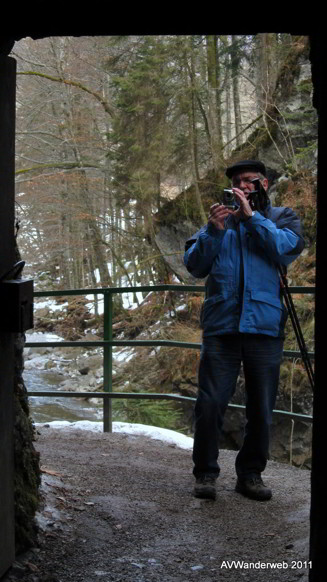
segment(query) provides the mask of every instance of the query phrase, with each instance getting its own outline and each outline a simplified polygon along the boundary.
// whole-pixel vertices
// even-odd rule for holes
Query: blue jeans
[[[246,396],[246,422],[243,444],[236,458],[236,472],[239,478],[249,477],[260,474],[265,469],[269,455],[270,426],[272,421],[272,412],[275,404],[279,380],[279,373],[283,350],[283,338],[257,334],[235,334],[204,337],[202,346],[199,369],[199,389],[195,409],[195,426],[193,456],[194,467],[193,474],[197,477],[207,474],[218,476],[220,471],[218,463],[219,449],[219,439],[221,434],[224,416],[228,404],[234,393],[242,361],[243,362]]]

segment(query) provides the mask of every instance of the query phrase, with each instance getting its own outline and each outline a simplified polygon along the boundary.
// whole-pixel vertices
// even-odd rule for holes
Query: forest
[[[233,155],[257,129],[265,127],[270,138],[275,141],[269,126],[273,111],[279,110],[276,101],[276,85],[280,75],[299,52],[306,50],[307,39],[286,34],[267,33],[250,36],[187,36],[52,37],[35,41],[28,38],[16,43],[13,55],[17,61],[17,108],[16,185],[17,237],[19,248],[37,288],[39,278],[46,274],[51,287],[66,289],[159,283],[169,279],[163,259],[154,242],[156,217],[162,206],[192,185],[201,219],[206,217],[200,186],[203,178],[213,171],[213,186]],[[290,172],[297,170],[297,156],[301,154],[284,131],[283,137],[287,147],[283,149],[276,144],[279,169]]]

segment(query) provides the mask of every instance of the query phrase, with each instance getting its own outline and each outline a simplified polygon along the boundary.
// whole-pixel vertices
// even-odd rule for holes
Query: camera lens
[[[224,199],[225,203],[234,203],[234,194],[232,190],[230,189],[224,189]]]

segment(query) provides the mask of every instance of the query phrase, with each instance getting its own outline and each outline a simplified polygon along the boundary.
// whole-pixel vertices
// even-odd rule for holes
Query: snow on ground
[[[25,350],[25,355],[28,358],[25,362],[26,369],[33,369],[33,367],[40,369],[45,369],[50,358],[60,364],[62,358],[57,350],[53,353],[53,357],[49,352],[51,348],[35,348],[27,347]],[[51,342],[60,342],[64,341],[64,338],[53,333],[45,332],[26,332],[26,340],[28,343]],[[121,364],[129,362],[129,361],[138,354],[133,347],[127,346],[122,347],[114,346],[112,353],[113,360]],[[155,355],[160,350],[160,346],[153,350],[150,355]],[[94,353],[95,349],[91,348],[91,352],[85,350],[85,357],[87,357],[90,352]],[[149,337],[145,332],[139,336],[141,339]],[[158,331],[152,333],[152,337],[156,337],[158,335]],[[115,374],[117,370],[113,370],[113,374]],[[100,347],[99,351],[103,349]],[[44,352],[45,349],[49,351]]]
[[[161,441],[171,445],[175,445],[180,448],[192,450],[193,446],[193,438],[189,437],[178,432],[167,429],[139,424],[135,424],[123,422],[112,422],[113,432],[117,432],[131,435],[146,436],[156,440],[161,440]],[[90,421],[89,420],[72,422],[66,421],[54,421],[47,423],[36,423],[35,427],[47,425],[52,428],[65,430],[76,429],[86,430],[96,432],[103,432],[103,423]]]
[[[26,334],[26,341],[31,342],[47,342],[64,341],[64,338],[53,333],[48,332],[34,331],[27,331]]]
[[[47,308],[50,312],[59,311],[65,311],[68,305],[68,302],[58,304],[55,300],[50,300],[50,299],[43,301],[38,301],[35,305],[35,310]]]

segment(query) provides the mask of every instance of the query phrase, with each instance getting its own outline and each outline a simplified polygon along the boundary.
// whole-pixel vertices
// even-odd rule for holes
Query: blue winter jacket
[[[252,217],[245,221],[238,221],[231,215],[225,220],[225,230],[218,230],[210,223],[202,228],[186,242],[184,262],[189,272],[197,278],[208,277],[206,281],[206,294],[201,315],[201,324],[204,336],[237,333],[253,333],[264,334],[276,337],[284,335],[284,328],[287,317],[287,310],[283,303],[278,268],[278,264],[286,267],[299,256],[304,247],[300,221],[292,209],[285,207],[273,207],[269,204],[264,216],[257,211]]]

